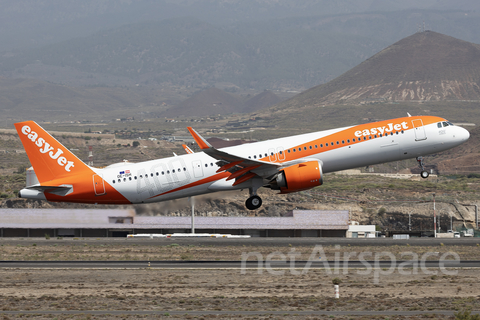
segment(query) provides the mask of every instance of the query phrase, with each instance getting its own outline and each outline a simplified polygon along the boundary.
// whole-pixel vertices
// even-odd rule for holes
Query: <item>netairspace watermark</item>
[[[400,253],[400,260],[398,260],[394,254],[388,251],[374,252],[343,252],[339,252],[340,246],[335,246],[336,251],[333,260],[328,261],[322,245],[316,245],[302,269],[296,266],[296,260],[302,255],[293,248],[287,254],[277,251],[269,254],[265,257],[259,252],[242,252],[241,274],[247,273],[247,261],[252,262],[251,258],[255,258],[257,262],[257,273],[262,274],[264,270],[273,275],[283,275],[288,271],[293,275],[298,275],[307,274],[315,262],[316,269],[319,265],[324,269],[327,274],[332,275],[347,274],[353,271],[360,275],[373,275],[373,280],[374,284],[380,284],[380,276],[389,276],[396,272],[402,275],[415,275],[421,273],[428,275],[437,275],[439,272],[446,275],[458,275],[458,268],[446,268],[445,264],[459,263],[461,259],[457,253],[449,251],[442,254],[438,252],[426,252],[420,256],[414,252],[408,251]],[[427,267],[427,261],[431,260],[438,261],[438,267],[432,270]],[[278,262],[289,263],[288,270],[284,267],[279,267]],[[355,262],[355,269],[349,268],[349,263]],[[360,268],[357,263],[361,264]]]

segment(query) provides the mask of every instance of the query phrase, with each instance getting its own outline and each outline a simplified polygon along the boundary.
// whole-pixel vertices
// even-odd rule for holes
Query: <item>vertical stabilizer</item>
[[[71,175],[78,175],[86,173],[92,174],[92,170],[71,152],[36,123],[33,121],[25,121],[27,122],[16,123],[15,126],[26,152],[33,167],[38,180],[41,184],[45,182],[62,178]]]

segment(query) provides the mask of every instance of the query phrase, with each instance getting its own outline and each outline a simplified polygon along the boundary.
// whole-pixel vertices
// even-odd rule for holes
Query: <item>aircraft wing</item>
[[[218,160],[217,164],[221,167],[216,171],[218,172],[227,171],[232,173],[226,180],[236,179],[234,185],[244,182],[256,176],[263,178],[268,179],[277,173],[282,164],[250,159],[219,150],[215,148],[195,131],[192,127],[187,127],[187,128],[203,152]]]

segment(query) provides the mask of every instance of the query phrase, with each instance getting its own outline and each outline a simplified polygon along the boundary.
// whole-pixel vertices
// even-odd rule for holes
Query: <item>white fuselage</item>
[[[464,142],[469,136],[468,131],[460,127],[451,125],[441,126],[442,121],[425,125],[409,126],[409,131],[398,125],[397,130],[392,130],[387,126],[366,130],[355,130],[355,127],[347,127],[258,142],[225,148],[220,150],[239,157],[281,164],[304,159],[314,159],[320,162],[325,173],[422,156],[447,150]],[[219,166],[217,160],[202,152],[183,155],[138,163],[128,163],[118,164],[102,169],[91,168],[101,177],[132,203],[142,203],[162,201],[219,191],[248,188],[250,181],[233,186],[234,180],[226,181],[227,176],[224,172],[217,173]],[[98,193],[102,192],[101,187],[97,185]],[[265,183],[269,182],[264,177]]]

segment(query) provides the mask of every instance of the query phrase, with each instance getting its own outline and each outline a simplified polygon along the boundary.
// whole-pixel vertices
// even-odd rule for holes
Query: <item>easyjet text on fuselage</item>
[[[389,123],[385,126],[379,127],[374,127],[372,128],[355,131],[354,135],[357,137],[373,135],[378,134],[382,134],[382,135],[388,132],[405,130],[409,128],[406,121],[403,122],[395,124],[393,123]]]

